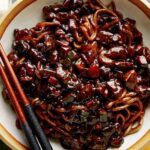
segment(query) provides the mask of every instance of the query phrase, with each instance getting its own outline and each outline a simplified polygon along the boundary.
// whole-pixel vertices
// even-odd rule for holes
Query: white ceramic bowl
[[[29,28],[36,25],[36,23],[42,20],[42,10],[43,6],[51,4],[55,2],[59,2],[61,0],[18,0],[13,6],[0,21],[0,36],[2,44],[7,52],[8,54],[11,50],[11,48],[13,37],[13,30],[16,28],[22,29],[23,28]],[[15,113],[7,103],[3,99],[0,93],[0,138],[13,149],[20,150],[26,149],[28,146],[26,139],[23,132],[17,129],[15,125],[16,117]],[[129,17],[134,19],[137,21],[137,25],[140,30],[143,34],[144,40],[144,44],[150,48],[150,41],[149,43],[150,37],[150,7],[149,3],[144,0],[129,0],[131,1],[123,0],[114,0],[119,11],[122,12],[125,17]],[[135,150],[143,146],[150,146],[150,141],[148,141],[148,137],[150,140],[150,106],[148,106],[144,118],[144,123],[140,131],[136,133],[126,137],[124,142],[122,146],[118,150],[132,149]],[[63,149],[58,142],[51,141],[54,150],[61,150]],[[0,90],[1,92],[3,87],[2,82],[0,82]],[[103,0],[103,2],[110,2],[110,0]],[[138,140],[141,139],[143,140]]]

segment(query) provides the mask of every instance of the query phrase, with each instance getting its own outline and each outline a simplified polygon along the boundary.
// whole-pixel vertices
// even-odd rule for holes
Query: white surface
[[[1,17],[3,13],[7,10],[12,3],[11,4],[11,0],[0,0],[0,17]]]
[[[31,5],[27,7],[18,15],[15,18],[10,24],[7,29],[2,38],[2,43],[7,53],[10,52],[13,38],[13,30],[16,28],[22,29],[23,28],[29,28],[33,26],[38,22],[42,20],[42,7],[46,5],[50,4],[50,0],[38,0]],[[117,5],[117,9],[123,13],[124,15],[134,19],[137,21],[137,25],[140,30],[143,34],[144,40],[146,46],[150,47],[150,41],[149,43],[150,35],[150,20],[148,20],[146,16],[136,7],[132,4],[126,0],[115,0],[115,1]],[[4,126],[5,126],[8,131],[18,139],[21,143],[26,144],[26,142],[25,138],[23,134],[20,130],[16,129],[15,122],[16,118],[15,114],[10,107],[5,101],[3,101],[1,94],[0,96],[0,123]],[[135,134],[126,137],[124,143],[118,150],[125,150],[139,139],[150,129],[150,121],[148,121],[150,117],[150,106],[149,106],[146,112],[144,120],[144,123],[141,130]],[[56,145],[53,141],[52,144],[55,150],[62,150],[62,147],[57,143]],[[2,83],[0,83],[0,90],[2,90]],[[56,2],[55,0],[51,0],[51,3]],[[105,1],[107,0],[102,0]]]

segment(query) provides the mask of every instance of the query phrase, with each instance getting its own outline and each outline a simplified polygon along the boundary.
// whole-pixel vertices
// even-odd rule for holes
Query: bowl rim
[[[1,18],[0,21],[0,39],[1,39],[4,33],[7,28],[7,27],[15,17],[18,14],[25,8],[29,5],[36,1],[37,0],[17,0]],[[20,142],[10,133],[9,132],[0,122],[0,139],[5,143],[11,148],[14,150],[28,150],[28,148]],[[145,135],[134,144],[130,147],[129,146],[128,150],[142,149],[145,149],[146,147],[150,148],[150,128]],[[135,5],[147,15],[147,16],[150,20],[150,4],[148,1],[144,0],[128,0]]]

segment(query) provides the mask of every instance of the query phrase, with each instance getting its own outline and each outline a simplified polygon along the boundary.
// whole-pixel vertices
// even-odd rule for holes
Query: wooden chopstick
[[[18,116],[18,118],[20,122],[22,128],[26,136],[31,148],[35,150],[40,150],[40,147],[30,127],[27,121],[23,111],[22,110],[22,109],[18,101],[14,91],[10,84],[10,83],[4,70],[0,62],[0,74],[3,81],[8,92],[11,99],[12,105],[13,103],[14,109],[15,109]]]
[[[34,132],[40,143],[42,148],[45,150],[52,150],[52,147],[49,142],[40,125],[32,108],[32,106],[31,106],[29,101],[21,87],[21,86],[18,80],[12,67],[9,62],[9,61],[1,44],[0,45],[0,55],[2,60],[4,64],[6,69],[7,69],[9,76],[16,89],[17,92],[20,97],[21,101],[22,102],[25,113],[31,127]]]

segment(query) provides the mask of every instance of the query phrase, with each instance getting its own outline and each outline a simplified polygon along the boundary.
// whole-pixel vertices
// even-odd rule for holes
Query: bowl
[[[36,23],[42,20],[42,10],[43,6],[53,4],[51,3],[60,2],[60,0],[23,0],[18,0],[0,20],[0,34],[1,42],[6,52],[9,53],[11,49],[13,37],[13,30],[16,28],[22,29],[23,28],[29,28],[36,25]],[[17,129],[15,124],[16,120],[16,116],[14,112],[10,106],[7,102],[3,100],[1,93],[0,96],[0,112],[1,116],[0,117],[0,139],[4,141],[10,148],[17,150],[24,150],[28,149],[28,144],[25,137],[23,132],[21,130]],[[150,41],[149,43],[150,35],[150,4],[145,0],[128,0],[130,1],[124,0],[114,0],[116,4],[118,10],[126,17],[132,18],[137,21],[138,28],[143,34],[144,41],[144,45],[150,47]],[[117,150],[123,150],[127,149],[132,150],[139,149],[143,149],[145,148],[150,149],[150,120],[149,122],[150,114],[150,104],[146,110],[144,117],[144,122],[142,127],[137,133],[127,136],[122,146]],[[53,148],[57,150],[61,150],[63,149],[60,144],[56,141],[51,141]],[[0,80],[0,89],[2,92],[3,85]],[[110,2],[110,0],[101,0],[106,3]]]

